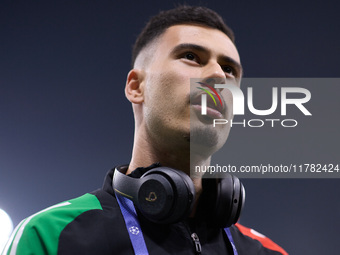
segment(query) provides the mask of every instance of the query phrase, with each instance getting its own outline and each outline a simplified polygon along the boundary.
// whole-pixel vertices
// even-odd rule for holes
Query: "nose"
[[[218,63],[214,61],[215,62],[211,62],[205,66],[202,77],[204,83],[208,83],[209,85],[213,86],[216,84],[225,84],[226,82],[226,77],[224,72],[221,67]],[[221,91],[224,89],[217,89]]]

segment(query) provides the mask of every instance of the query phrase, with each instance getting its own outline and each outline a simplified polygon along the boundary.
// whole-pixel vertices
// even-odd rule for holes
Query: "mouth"
[[[206,115],[202,114],[202,97],[203,93],[199,93],[201,94],[196,95],[192,98],[190,98],[190,104],[200,115],[205,116],[216,119],[217,118],[223,118],[225,112],[225,108],[220,102],[218,98],[214,95],[212,97],[208,95],[206,97]]]

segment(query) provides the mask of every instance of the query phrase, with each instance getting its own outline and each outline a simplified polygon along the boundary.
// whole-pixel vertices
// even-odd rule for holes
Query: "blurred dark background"
[[[133,137],[133,119],[131,107],[124,95],[125,78],[130,67],[131,49],[133,42],[149,17],[161,10],[168,9],[182,2],[166,1],[63,1],[4,1],[0,1],[0,207],[10,214],[15,226],[24,218],[51,205],[83,194],[100,187],[106,172],[115,165],[129,163]],[[245,77],[339,77],[340,55],[339,15],[340,3],[335,1],[217,1],[186,1],[187,4],[204,5],[220,13],[236,35],[236,42],[245,71]],[[340,205],[338,198],[340,179],[243,179],[247,192],[247,200],[241,223],[255,229],[271,238],[292,254],[338,254],[340,246],[338,240]],[[248,141],[232,132],[230,146],[237,145],[247,146]],[[265,150],[267,136],[263,135],[259,148]],[[240,146],[235,146],[242,158],[247,158]],[[328,133],[335,141],[340,139],[338,133]],[[338,155],[339,149],[332,149],[331,154]],[[315,130],[315,136],[326,135]],[[333,158],[334,163],[339,162],[339,156]],[[339,109],[339,101],[332,104]],[[324,154],[330,153],[325,146]]]

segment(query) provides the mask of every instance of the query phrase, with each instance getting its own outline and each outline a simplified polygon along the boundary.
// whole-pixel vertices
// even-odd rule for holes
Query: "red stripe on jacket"
[[[288,253],[281,247],[275,243],[270,239],[254,230],[243,226],[238,223],[236,223],[235,226],[239,229],[241,233],[253,239],[257,240],[265,247],[272,250],[277,251],[283,254],[284,255],[288,255]]]

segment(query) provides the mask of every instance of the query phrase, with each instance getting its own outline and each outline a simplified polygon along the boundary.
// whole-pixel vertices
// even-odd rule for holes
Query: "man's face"
[[[232,99],[228,90],[217,90],[225,104],[223,109],[217,109],[208,104],[208,116],[202,117],[201,113],[200,102],[197,98],[203,92],[196,88],[190,90],[190,78],[198,78],[204,83],[212,85],[223,83],[228,80],[238,84],[241,73],[240,59],[236,48],[230,39],[224,33],[219,30],[196,25],[177,25],[169,28],[155,42],[150,62],[145,66],[143,117],[145,127],[150,137],[159,145],[164,144],[177,146],[182,143],[189,147],[189,139],[198,141],[203,140],[198,138],[206,137],[210,142],[206,145],[212,149],[212,153],[221,147],[227,139],[230,127],[225,124],[215,128],[212,125],[212,118],[218,118],[231,119],[231,111]]]

